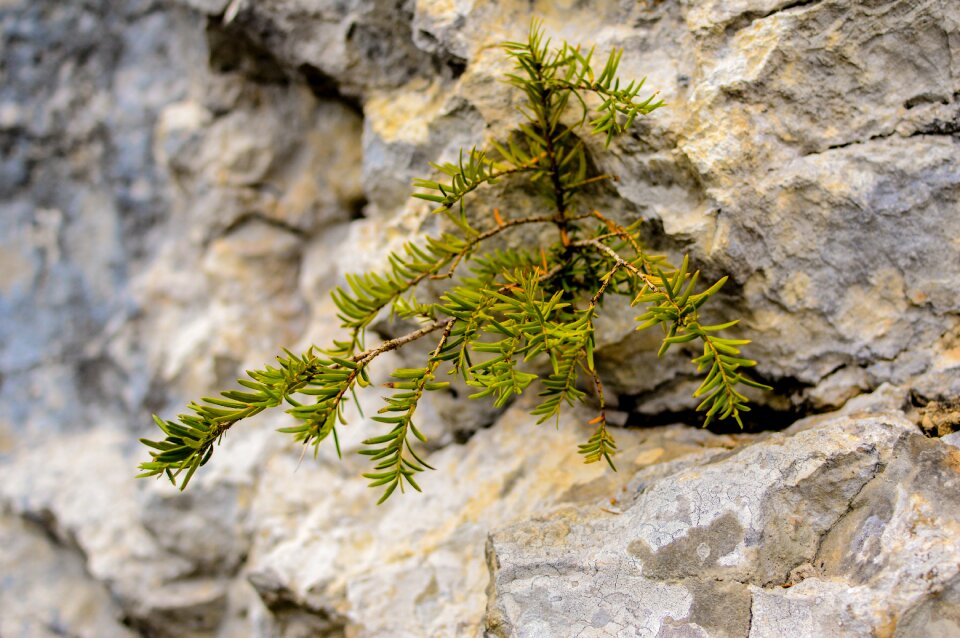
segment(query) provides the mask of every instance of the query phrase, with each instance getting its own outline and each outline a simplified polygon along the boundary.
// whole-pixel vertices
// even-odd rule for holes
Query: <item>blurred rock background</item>
[[[547,1],[473,0],[0,0],[0,636],[390,636],[947,636],[960,634],[960,452],[955,446],[960,375],[960,5],[944,0],[747,0]],[[521,404],[501,414],[448,397],[425,406],[437,472],[423,478],[426,494],[396,498],[380,509],[360,477],[364,460],[326,450],[313,462],[274,430],[282,414],[233,432],[185,495],[162,483],[132,481],[151,413],[174,414],[185,401],[229,384],[243,369],[269,361],[279,348],[324,344],[338,333],[329,291],[349,272],[378,267],[389,250],[427,226],[426,208],[408,198],[412,178],[517,124],[516,98],[498,78],[509,67],[492,43],[523,37],[532,15],[556,38],[625,49],[621,73],[646,80],[668,103],[605,152],[592,141],[596,165],[620,179],[596,196],[606,212],[645,221],[650,245],[675,256],[684,250],[709,277],[732,275],[715,318],[740,317],[761,377],[777,388],[761,400],[746,434],[698,430],[686,353],[656,363],[654,338],[631,333],[634,310],[611,307],[604,319],[602,363],[626,420],[618,475],[581,464],[575,453],[589,415],[573,411],[556,430],[536,428]],[[366,429],[357,416],[345,447],[355,450]]]

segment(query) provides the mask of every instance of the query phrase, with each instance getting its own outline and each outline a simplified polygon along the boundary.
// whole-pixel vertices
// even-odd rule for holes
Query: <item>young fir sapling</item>
[[[422,395],[447,388],[446,374],[458,375],[478,391],[469,398],[491,397],[498,407],[539,381],[539,404],[531,411],[539,423],[558,417],[561,409],[592,396],[598,407],[592,434],[579,448],[587,463],[604,460],[614,469],[615,442],[607,426],[603,388],[594,360],[594,323],[606,295],[624,295],[642,309],[636,330],[659,328],[664,332],[660,356],[675,344],[698,341],[703,352],[692,361],[705,378],[694,393],[707,425],[714,419],[736,419],[750,407],[737,385],[768,389],[742,372],[757,363],[741,356],[740,347],[750,341],[721,336],[736,320],[714,325],[701,322],[700,309],[725,283],[725,277],[698,292],[699,272],[690,272],[687,256],[677,268],[664,257],[648,254],[640,243],[639,223],[623,227],[584,201],[584,187],[611,176],[592,174],[581,134],[587,132],[604,136],[607,145],[635,121],[664,105],[653,96],[638,98],[644,81],[624,83],[616,76],[622,50],[613,51],[598,75],[591,66],[594,51],[563,43],[552,48],[535,22],[526,41],[500,45],[516,66],[505,80],[522,93],[524,123],[489,150],[461,152],[458,162],[436,165],[440,180],[416,180],[414,197],[436,204],[433,212],[449,221],[452,229],[391,254],[387,271],[350,276],[333,294],[346,337],[327,348],[312,347],[300,355],[285,350],[277,365],[247,372],[242,387],[194,402],[175,420],[153,419],[166,437],[159,441],[141,440],[151,448],[151,460],[140,465],[141,477],[165,475],[184,489],[197,469],[210,459],[216,442],[237,422],[283,404],[296,423],[281,430],[315,451],[329,437],[340,454],[337,426],[344,425],[344,408],[357,388],[369,386],[369,366],[379,355],[429,337],[434,345],[422,367],[395,369],[385,405],[374,418],[385,430],[363,442],[361,453],[371,458],[370,487],[383,487],[380,503],[406,484],[420,491],[415,475],[431,467],[417,450],[414,439],[427,440],[413,420]],[[501,180],[510,185],[523,179],[541,195],[542,210],[530,216],[504,216],[495,208],[483,228],[464,211],[470,192]],[[482,250],[488,239],[530,224],[555,227],[555,240],[537,250]],[[417,330],[368,348],[365,331],[384,309],[421,325]],[[422,302],[414,296],[419,285],[425,281],[450,280],[450,285],[436,301]],[[530,361],[542,361],[546,374],[539,376]]]

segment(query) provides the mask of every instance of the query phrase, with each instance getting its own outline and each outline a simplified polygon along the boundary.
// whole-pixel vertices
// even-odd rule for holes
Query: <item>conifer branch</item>
[[[333,299],[340,312],[341,326],[352,330],[348,348],[349,353],[363,343],[363,331],[389,305],[401,315],[409,315],[398,303],[406,293],[414,289],[427,278],[432,280],[452,278],[459,264],[475,250],[477,246],[506,230],[523,225],[551,222],[555,219],[550,216],[531,216],[506,220],[487,231],[475,233],[467,241],[446,233],[439,238],[427,237],[425,250],[410,242],[404,245],[404,254],[394,253],[389,254],[390,271],[382,274],[372,273],[347,276],[349,291],[337,286],[333,293]]]
[[[622,83],[617,76],[622,50],[613,51],[598,74],[591,66],[594,51],[563,43],[553,48],[535,21],[525,42],[504,42],[503,49],[516,65],[506,80],[527,98],[519,108],[527,120],[487,151],[461,152],[456,163],[434,164],[440,180],[416,180],[414,197],[436,204],[434,211],[453,223],[450,231],[409,243],[391,255],[385,272],[351,275],[331,293],[347,336],[326,349],[311,347],[299,356],[285,350],[275,366],[249,371],[238,389],[188,404],[188,412],[171,421],[153,417],[164,438],[158,441],[141,439],[151,450],[151,460],[140,465],[142,477],[166,475],[183,490],[199,467],[210,461],[214,446],[236,423],[283,405],[296,424],[280,429],[317,452],[322,441],[332,437],[339,455],[338,425],[345,423],[345,406],[358,390],[370,386],[369,367],[379,356],[439,332],[439,339],[422,367],[395,369],[385,406],[372,419],[389,427],[387,432],[366,439],[362,450],[375,464],[365,475],[372,487],[382,487],[381,503],[406,485],[420,491],[415,475],[431,468],[415,443],[427,439],[414,422],[418,405],[428,392],[446,389],[440,373],[460,374],[476,391],[471,398],[490,398],[501,407],[539,381],[539,402],[531,412],[539,423],[558,416],[563,408],[587,399],[587,384],[593,387],[599,409],[592,436],[578,448],[587,464],[605,460],[613,470],[616,445],[607,425],[604,389],[594,361],[595,320],[607,295],[622,295],[645,307],[638,320],[638,331],[658,326],[665,332],[659,355],[675,345],[699,340],[703,352],[692,361],[705,379],[694,393],[706,421],[731,418],[742,425],[741,414],[750,410],[740,386],[769,389],[743,372],[757,363],[740,355],[748,340],[721,336],[738,321],[711,325],[700,320],[700,308],[725,284],[726,276],[698,293],[699,272],[690,273],[688,257],[676,268],[663,257],[644,252],[638,222],[624,227],[597,210],[575,216],[589,185],[611,177],[591,173],[582,133],[603,134],[607,145],[637,119],[663,106],[655,94],[640,99],[643,81]],[[479,188],[505,178],[526,179],[550,212],[506,219],[493,208],[494,225],[480,231],[466,214],[467,199]],[[557,240],[530,250],[483,250],[488,241],[511,228],[541,224],[559,229]],[[422,322],[418,329],[368,348],[363,344],[367,327],[388,307],[392,314]],[[435,301],[420,303],[415,296],[418,286],[425,281],[455,280]],[[579,105],[580,119],[566,116]],[[550,366],[542,376],[534,362]]]
[[[391,425],[392,429],[386,435],[366,439],[363,443],[369,447],[359,452],[377,462],[373,472],[362,474],[370,480],[370,487],[385,486],[384,492],[377,504],[383,503],[399,485],[402,493],[404,481],[418,491],[422,491],[413,474],[433,468],[417,454],[409,439],[411,433],[423,443],[427,440],[413,422],[413,417],[424,392],[444,389],[449,386],[449,382],[435,382],[435,373],[441,361],[438,356],[450,334],[456,320],[448,320],[438,343],[425,368],[394,370],[393,375],[397,380],[386,385],[401,391],[387,398],[387,404],[373,420]],[[389,413],[402,413],[395,416]]]
[[[460,217],[448,215],[449,219],[469,233],[462,207],[464,198],[483,184],[494,184],[499,179],[515,174],[536,171],[543,157],[543,153],[533,156],[500,153],[510,162],[506,165],[500,164],[487,156],[486,152],[472,148],[468,154],[466,164],[461,150],[458,163],[430,164],[436,169],[450,178],[450,183],[421,179],[414,180],[414,187],[439,192],[440,195],[428,192],[414,192],[411,196],[440,205],[432,211],[437,214],[452,212],[455,206],[461,205]]]
[[[703,342],[703,355],[693,360],[699,373],[709,369],[707,378],[693,396],[707,395],[696,408],[706,412],[705,426],[718,416],[722,419],[732,417],[743,427],[739,413],[750,411],[747,398],[734,387],[741,384],[765,390],[773,389],[746,376],[738,369],[756,366],[756,361],[739,357],[740,351],[736,346],[749,344],[749,340],[730,339],[710,334],[736,325],[738,321],[712,326],[702,326],[698,320],[698,308],[722,287],[728,277],[721,279],[701,294],[692,294],[700,272],[687,276],[687,257],[671,280],[660,269],[655,279],[599,241],[592,239],[577,244],[591,247],[604,253],[643,282],[644,288],[633,303],[654,303],[638,320],[644,322],[636,329],[641,330],[661,324],[666,334],[658,356],[663,356],[672,345],[699,339]]]
[[[607,427],[605,401],[602,383],[595,369],[585,367],[584,369],[593,380],[599,406],[599,415],[589,423],[597,426],[593,434],[587,442],[578,446],[579,451],[585,458],[585,463],[592,463],[605,460],[613,471],[616,471],[616,467],[611,457],[617,453],[617,446]]]

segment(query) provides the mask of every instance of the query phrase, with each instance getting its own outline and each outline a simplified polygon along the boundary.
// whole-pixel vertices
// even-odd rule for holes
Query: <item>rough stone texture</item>
[[[115,636],[119,638],[131,638],[135,635],[117,622],[120,612],[103,584],[86,573],[84,556],[72,548],[50,537],[41,520],[31,522],[3,514],[0,518],[0,541],[4,549],[0,557],[0,611],[0,630],[3,636],[17,637],[24,636],[51,638],[58,636]]]
[[[618,214],[651,220],[651,241],[672,253],[685,246],[708,274],[731,273],[734,281],[720,315],[747,312],[743,330],[757,341],[750,351],[765,363],[759,372],[783,387],[790,402],[820,409],[839,407],[849,397],[887,381],[913,384],[932,396],[957,394],[956,355],[942,356],[957,332],[956,273],[942,265],[957,263],[958,206],[957,133],[960,122],[956,9],[932,1],[850,6],[843,2],[788,3],[644,3],[543,9],[549,32],[572,38],[587,30],[602,46],[621,45],[627,48],[623,72],[649,76],[648,85],[659,89],[669,104],[606,154],[593,144],[598,165],[620,177],[608,207]],[[515,34],[529,8],[510,1],[475,7],[426,2],[417,4],[415,43],[469,60],[457,82],[417,78],[395,89],[370,91],[365,102],[364,170],[374,211],[393,211],[404,204],[409,182],[427,158],[452,157],[461,146],[478,143],[517,122],[508,88],[495,80],[505,68],[499,53],[484,46]],[[654,373],[656,338],[630,334],[632,314],[607,325],[606,374],[621,392],[638,396],[642,411],[683,410],[688,404],[686,387],[667,404],[643,410],[668,379],[683,382],[690,376],[685,356],[678,354]]]
[[[958,629],[957,435],[924,439],[903,412],[938,436],[953,430],[960,387],[960,97],[960,6],[939,0],[562,2],[394,0],[0,0],[0,560],[0,634],[106,636],[579,636],[954,635]],[[619,475],[575,460],[584,415],[566,417],[559,432],[535,429],[519,405],[502,414],[443,395],[421,408],[438,472],[423,479],[428,493],[374,508],[353,451],[370,430],[356,414],[344,440],[347,459],[305,460],[275,429],[284,417],[265,417],[232,434],[187,494],[131,479],[151,412],[169,413],[272,357],[279,347],[327,343],[336,333],[328,292],[346,273],[382,265],[387,251],[429,227],[424,204],[408,200],[410,178],[517,124],[516,96],[498,79],[507,66],[491,43],[522,36],[532,14],[556,37],[626,48],[621,72],[647,78],[669,104],[607,150],[588,140],[597,165],[621,178],[590,202],[623,219],[645,219],[648,244],[675,256],[686,249],[708,276],[732,275],[715,317],[745,316],[742,329],[775,392],[758,398],[771,410],[822,411],[842,407],[842,416],[810,416],[779,435],[719,436],[680,426],[622,432]],[[683,419],[692,405],[688,355],[679,351],[657,365],[656,338],[632,333],[634,310],[610,305],[602,319],[600,365],[633,421]],[[530,203],[502,190],[478,197],[473,208],[484,212],[495,194],[518,210]],[[768,410],[755,423],[761,428],[784,421]],[[368,415],[379,399],[363,398]]]
[[[250,34],[287,65],[302,70],[314,89],[329,94],[343,93],[356,97],[371,89],[396,87],[419,75],[426,75],[431,71],[430,56],[414,44],[411,34],[412,4],[409,0],[350,0],[346,1],[276,0],[231,0],[222,17],[224,24]]]
[[[947,633],[960,629],[947,602],[956,596],[959,508],[954,487],[960,484],[960,455],[950,447],[922,436],[901,414],[891,413],[865,418],[840,417],[817,426],[769,436],[731,453],[684,459],[683,465],[652,477],[642,469],[625,488],[620,513],[603,512],[595,506],[568,507],[494,533],[487,545],[492,584],[486,629],[494,636],[824,636],[913,635],[936,635],[935,626]]]
[[[480,431],[463,446],[449,446],[429,457],[439,473],[425,478],[423,498],[400,498],[373,509],[374,495],[353,477],[365,467],[362,459],[340,463],[328,455],[310,475],[294,474],[298,457],[290,451],[274,456],[266,463],[252,507],[256,538],[248,565],[250,582],[282,617],[293,603],[299,614],[305,608],[343,624],[358,635],[399,637],[477,635],[486,603],[487,573],[482,552],[488,530],[517,520],[539,508],[585,501],[603,501],[608,507],[619,483],[637,468],[735,444],[732,439],[681,427],[649,432],[618,431],[623,447],[621,476],[578,463],[575,450],[579,432],[577,419],[564,419],[559,430],[539,435],[536,454],[522,453],[535,430],[521,407],[508,411],[494,428]]]

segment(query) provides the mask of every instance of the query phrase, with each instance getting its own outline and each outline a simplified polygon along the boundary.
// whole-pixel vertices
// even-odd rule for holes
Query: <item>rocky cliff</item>
[[[527,636],[960,636],[960,456],[956,406],[960,385],[960,6],[946,0],[659,0],[623,1],[323,0],[0,0],[0,607],[1,636],[321,636],[366,637]],[[716,317],[740,315],[762,378],[774,386],[743,434],[700,431],[689,396],[696,384],[683,353],[656,364],[656,343],[632,332],[633,310],[607,315],[599,358],[625,420],[619,474],[582,464],[575,451],[587,417],[573,410],[556,430],[536,427],[521,403],[499,413],[446,396],[429,405],[430,464],[424,495],[404,495],[377,509],[355,454],[299,461],[300,449],[273,430],[286,424],[283,415],[265,418],[232,433],[187,493],[132,479],[152,412],[172,414],[187,400],[227,385],[244,369],[269,361],[279,348],[324,344],[338,333],[328,292],[348,273],[382,265],[389,249],[425,228],[426,208],[408,198],[412,178],[517,124],[516,98],[499,78],[509,65],[491,44],[523,36],[531,16],[541,16],[551,36],[624,50],[622,73],[647,79],[668,103],[611,146],[590,148],[596,164],[619,179],[597,197],[621,219],[643,219],[650,246],[674,255],[685,250],[708,275],[731,274]],[[366,435],[358,415],[343,445],[349,453]]]

